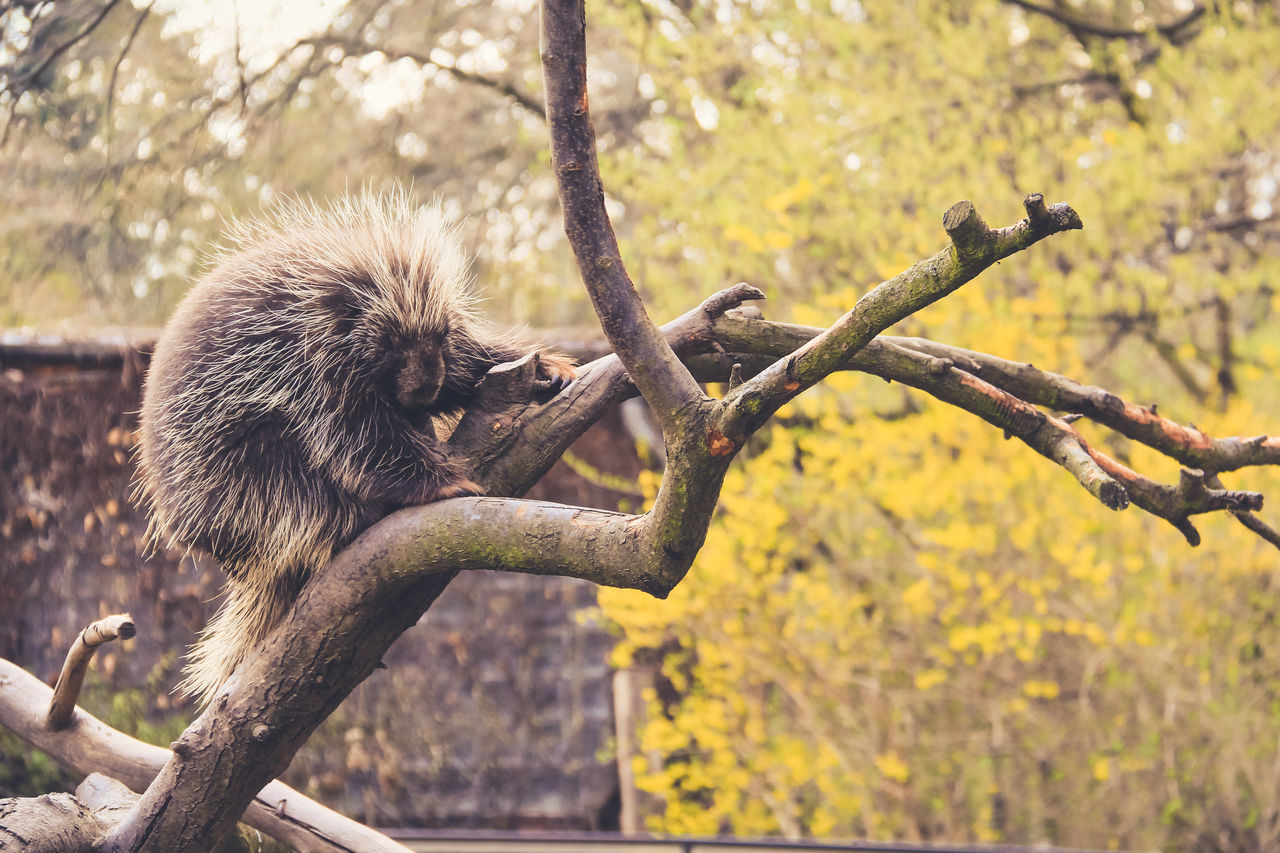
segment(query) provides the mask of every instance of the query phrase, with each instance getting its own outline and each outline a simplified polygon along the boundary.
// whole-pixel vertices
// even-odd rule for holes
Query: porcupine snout
[[[442,387],[445,375],[445,364],[441,345],[438,340],[428,340],[405,353],[405,363],[396,373],[395,396],[398,403],[407,410],[418,412],[428,409],[436,400]]]

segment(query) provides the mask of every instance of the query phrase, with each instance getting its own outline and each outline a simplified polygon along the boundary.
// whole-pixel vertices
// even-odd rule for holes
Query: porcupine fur
[[[481,491],[436,433],[438,422],[465,409],[480,379],[492,366],[524,356],[531,347],[477,317],[460,239],[437,205],[417,207],[403,189],[382,196],[366,192],[323,208],[302,200],[281,203],[263,218],[235,224],[209,270],[185,297],[157,343],[145,384],[138,457],[137,496],[150,512],[152,541],[210,553],[228,574],[225,601],[192,648],[181,689],[207,702],[243,658],[280,622],[310,575],[372,523],[398,508]],[[573,367],[561,356],[542,354],[541,365],[557,387],[573,379]]]

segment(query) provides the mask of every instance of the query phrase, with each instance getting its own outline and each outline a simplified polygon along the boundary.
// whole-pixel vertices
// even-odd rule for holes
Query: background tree
[[[606,591],[602,608],[626,633],[616,663],[659,661],[661,677],[643,747],[664,760],[638,769],[667,806],[651,825],[671,831],[1048,842],[1089,847],[1267,846],[1278,830],[1271,760],[1278,737],[1272,706],[1273,549],[1213,521],[1195,552],[1157,522],[1070,505],[1070,486],[978,423],[958,421],[946,407],[884,384],[846,376],[797,401],[730,476],[698,570],[664,603]],[[862,4],[734,15],[733,8],[667,10],[669,24],[644,43],[658,98],[689,118],[670,146],[681,180],[661,180],[658,158],[635,156],[619,168],[624,180],[665,195],[640,217],[634,253],[650,268],[769,281],[770,292],[815,294],[783,309],[800,322],[825,323],[862,285],[900,269],[927,241],[928,211],[974,186],[1070,186],[1086,232],[1021,257],[904,324],[905,329],[1090,379],[1215,429],[1225,418],[1266,421],[1275,410],[1276,122],[1275,6],[1255,3],[1226,10],[1148,3],[1140,14],[1121,4]],[[1147,451],[1122,440],[1108,444],[1119,457],[1149,471]],[[684,210],[678,232],[663,229],[658,209]]]

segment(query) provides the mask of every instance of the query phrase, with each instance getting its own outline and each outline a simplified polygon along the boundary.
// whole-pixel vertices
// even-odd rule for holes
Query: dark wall
[[[607,632],[582,617],[594,604],[594,587],[582,581],[474,572],[458,577],[416,629],[405,634],[386,655],[388,669],[377,672],[351,696],[297,757],[285,780],[348,814],[379,825],[596,827],[617,783],[613,765],[602,759],[613,734]],[[175,551],[145,554],[145,518],[130,505],[131,449],[146,354],[128,346],[88,360],[65,347],[42,351],[0,347],[0,654],[52,682],[73,636],[89,621],[112,612],[130,611],[138,624],[138,638],[99,652],[84,702],[98,716],[111,714],[111,698],[130,690],[143,698],[139,711],[154,723],[193,715],[195,708],[169,692],[178,679],[182,653],[213,610],[223,577],[214,562]],[[632,479],[639,468],[632,444],[615,419],[596,427],[571,452],[597,468]],[[529,496],[613,509],[624,496],[588,481],[560,465]]]

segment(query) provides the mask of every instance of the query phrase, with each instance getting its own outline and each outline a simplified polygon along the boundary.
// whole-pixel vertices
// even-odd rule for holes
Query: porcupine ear
[[[362,315],[363,310],[359,301],[354,293],[346,287],[335,287],[327,290],[316,299],[320,308],[330,320],[333,332],[340,337],[347,337],[354,330]]]

